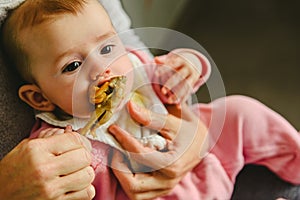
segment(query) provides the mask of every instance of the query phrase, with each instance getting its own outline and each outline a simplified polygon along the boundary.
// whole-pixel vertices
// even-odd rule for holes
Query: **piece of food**
[[[91,134],[94,137],[96,137],[95,130],[101,125],[107,122],[111,118],[114,111],[120,104],[124,98],[125,94],[124,95],[126,78],[125,76],[118,76],[112,78],[108,81],[100,85],[96,85],[91,88],[89,92],[89,96],[90,102],[94,104],[95,108],[88,123],[81,129],[80,133],[83,135]]]

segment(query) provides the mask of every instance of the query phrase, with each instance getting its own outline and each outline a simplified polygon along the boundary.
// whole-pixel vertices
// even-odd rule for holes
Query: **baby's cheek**
[[[133,71],[130,71],[130,72],[126,74],[126,87],[127,91],[125,92],[130,92],[132,89],[134,80],[134,76]]]
[[[126,56],[125,56],[120,59],[122,60],[121,63],[122,69],[120,70],[120,74],[126,76],[126,91],[125,91],[127,95],[132,89],[134,80],[134,73],[133,66],[128,57]]]
[[[122,66],[120,68],[122,74],[123,72],[123,75],[127,75],[125,76],[132,74],[133,74],[133,67],[132,63],[127,55],[123,56],[120,59],[120,64],[118,65]]]

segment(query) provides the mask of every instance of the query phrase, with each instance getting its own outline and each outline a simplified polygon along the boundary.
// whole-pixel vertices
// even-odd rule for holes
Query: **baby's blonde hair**
[[[81,11],[83,7],[87,0],[27,0],[17,8],[11,11],[8,16],[2,27],[1,32],[1,42],[4,55],[7,62],[10,67],[16,68],[24,80],[25,81],[31,83],[35,83],[35,81],[31,74],[30,65],[27,55],[23,47],[22,39],[21,34],[22,34],[22,30],[29,29],[35,26],[52,20],[59,15],[64,14],[73,14],[75,15]]]

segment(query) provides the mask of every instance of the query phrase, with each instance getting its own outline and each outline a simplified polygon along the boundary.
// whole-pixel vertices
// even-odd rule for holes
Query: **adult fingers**
[[[77,132],[73,132],[72,126],[71,125],[67,125],[64,131],[64,133],[71,133],[79,135],[82,142],[82,143],[87,150],[90,151],[92,150],[92,146],[91,143],[88,138],[82,135]]]
[[[93,177],[89,177],[87,181],[88,176],[84,171],[90,165],[90,161],[84,160],[83,154],[90,154],[81,144],[81,148],[64,152],[60,154],[55,154],[50,149],[54,148],[49,145],[49,140],[51,141],[52,137],[47,138],[29,139],[22,141],[10,155],[14,157],[10,160],[3,162],[9,165],[14,175],[9,177],[5,182],[11,183],[15,186],[17,192],[14,195],[21,197],[17,199],[34,199],[34,197],[38,197],[40,199],[54,199],[60,197],[66,193],[72,192],[75,190],[66,190],[69,188],[64,188],[60,186],[75,185],[72,187],[76,187],[77,182],[73,181],[69,181],[67,185],[63,180],[68,180],[66,179],[61,179],[72,175],[74,173],[84,173],[81,177],[85,176],[84,185],[91,184]],[[26,184],[20,187],[17,183],[23,183],[19,180],[27,180]],[[59,140],[58,143],[64,144],[65,141]],[[18,161],[23,164],[12,164]],[[18,192],[18,188],[22,188],[22,190]],[[9,190],[6,190],[10,195]],[[64,134],[56,136],[63,136]],[[61,183],[62,180],[65,183]],[[79,152],[85,152],[83,153],[78,153]]]
[[[82,169],[90,165],[91,161],[91,155],[89,151],[84,145],[84,142],[82,142],[82,139],[79,134],[75,133],[65,133],[67,134],[55,135],[51,136],[53,137],[34,139],[29,141],[27,147],[33,160],[38,164],[45,164],[44,168],[39,170],[41,175],[46,174],[56,176],[60,176],[70,174]]]
[[[138,123],[151,129],[156,130],[162,132],[162,131],[169,132],[167,131],[173,132],[177,132],[183,121],[196,121],[197,117],[193,111],[189,108],[187,104],[183,103],[182,102],[181,109],[177,109],[179,108],[175,106],[168,106],[168,110],[170,114],[162,114],[153,112],[145,108],[139,106],[131,101],[130,100],[127,106],[128,110],[128,111],[132,118]]]
[[[56,186],[57,186],[58,190],[67,191],[80,191],[85,189],[90,186],[95,177],[95,175],[94,171],[92,167],[88,166],[89,167],[86,167],[81,170],[75,172],[71,174],[65,176],[61,176],[58,178]]]
[[[108,130],[116,139],[125,150],[129,152],[138,153],[147,153],[150,149],[147,147],[145,147],[137,140],[131,135],[117,125],[111,125],[108,129]],[[153,150],[151,149],[151,151],[155,151]]]
[[[168,193],[174,186],[179,180],[171,179],[161,174],[156,172],[152,173],[140,173],[132,174],[128,167],[124,162],[123,156],[119,152],[115,151],[113,155],[112,161],[113,169],[112,167],[114,173],[122,185],[122,186],[127,194],[132,199],[152,199],[156,197],[161,196]]]
[[[168,106],[168,110],[170,114],[178,116],[182,121],[189,122],[197,123],[197,122],[199,118],[197,115],[199,115],[199,113],[197,113],[191,109],[187,103],[183,102],[180,105],[180,109],[177,108],[179,107],[175,105],[171,106]]]
[[[117,150],[114,150],[112,154],[111,165],[111,167],[114,173],[117,175],[121,174],[121,173],[125,175],[120,175],[121,178],[124,177],[124,181],[120,181],[121,183],[125,181],[130,180],[134,175],[130,169],[129,170],[128,164],[124,159],[124,157],[122,153]],[[121,180],[120,178],[119,180]]]
[[[131,116],[136,122],[153,130],[155,130],[161,133],[168,139],[172,140],[175,136],[178,129],[181,124],[182,120],[172,115],[155,113],[145,108],[139,106],[131,101],[129,101],[127,105],[128,110]]]
[[[115,125],[109,127],[109,130],[112,134],[119,142],[123,148],[129,152],[131,158],[141,163],[154,169],[159,169],[164,168],[172,163],[178,159],[189,147],[193,142],[197,135],[197,129],[199,121],[197,117],[190,111],[187,105],[183,105],[181,111],[181,117],[184,119],[180,119],[172,115],[161,115],[150,111],[144,108],[137,106],[130,102],[128,106],[129,112],[134,119],[138,122],[160,132],[163,136],[167,136],[167,137],[174,141],[168,143],[168,152],[159,152],[144,146],[141,144],[133,137],[125,131]],[[152,119],[154,120],[161,116],[165,116],[163,118],[166,122],[160,122],[163,120],[159,120],[153,124]],[[174,107],[172,112],[177,112],[178,110],[175,105]]]
[[[55,165],[57,169],[56,170],[56,175],[60,176],[69,174],[75,172],[84,168],[90,165],[92,158],[91,159],[91,154],[84,148],[80,148],[78,149],[72,150],[70,151],[59,155],[54,158],[53,162]]]
[[[151,200],[159,197],[164,196],[171,192],[172,189],[160,189],[156,190],[151,190],[144,192],[137,193],[131,192],[131,197],[132,195],[131,199],[138,200]]]
[[[174,159],[172,154],[167,154],[160,152],[148,147],[143,146],[141,143],[124,130],[119,127],[116,125],[111,125],[108,130],[110,131],[110,132],[116,139],[127,153],[127,156],[131,157],[130,158],[130,160],[134,160],[141,164],[145,165],[146,166],[150,168],[142,169],[141,170],[151,171],[152,170],[160,169],[170,164]],[[112,166],[112,167],[124,172],[132,172],[127,168],[128,162],[126,165],[122,163],[114,162],[113,161]]]
[[[88,150],[90,153],[92,150],[92,145],[89,139],[86,137],[82,135],[79,135],[81,141],[86,150]]]
[[[95,195],[96,194],[95,189],[93,185],[89,185],[88,187],[82,190],[68,193],[66,193],[62,199],[65,200],[89,200],[93,199],[93,198]]]
[[[124,130],[119,127],[115,125],[113,125],[108,128],[111,133],[116,139],[120,144],[124,150],[126,150],[130,159],[134,160],[146,166],[152,168],[150,169],[145,169],[148,171],[152,169],[154,170],[163,168],[164,167],[170,164],[174,159],[172,154],[167,154],[160,152],[148,147],[145,147],[133,137]],[[117,165],[112,167],[121,167],[123,170],[122,165]]]
[[[94,173],[93,169],[90,167],[86,167],[86,168],[65,176],[58,176],[53,179],[46,182],[45,182],[38,187],[40,187],[43,194],[43,199],[67,199],[71,198],[66,194],[73,193],[72,197],[78,196],[78,198],[74,198],[77,199],[79,198],[79,196],[83,197],[83,195],[87,196],[94,196],[92,192],[91,184],[95,176]],[[81,192],[85,190],[85,194]],[[88,199],[86,198],[81,198],[84,199]]]
[[[173,150],[180,156],[172,164],[160,170],[164,174],[171,177],[176,177],[184,175],[185,173],[189,171],[200,162],[201,159],[206,155],[208,147],[207,134],[208,136],[207,128],[204,123],[199,120],[196,122],[190,122],[185,124],[182,128],[185,134],[178,134],[178,137],[174,140],[175,146]]]
[[[90,149],[90,143],[85,139],[78,134],[78,133],[73,132],[71,133],[64,134],[58,135],[53,135],[53,137],[46,138],[47,142],[43,142],[44,148],[54,155],[59,155],[66,152],[84,147],[87,149]]]

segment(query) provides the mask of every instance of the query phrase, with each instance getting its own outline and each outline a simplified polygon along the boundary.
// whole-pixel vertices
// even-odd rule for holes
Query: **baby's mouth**
[[[126,77],[124,76],[116,76],[108,79],[103,79],[99,81],[95,84],[90,87],[89,92],[89,98],[90,102],[96,106],[100,104],[102,104],[108,101],[112,101],[116,102],[123,98],[124,98],[125,94],[124,94],[126,82]]]
[[[89,89],[89,100],[95,107],[95,108],[89,121],[86,125],[80,132],[84,135],[91,133],[95,138],[95,130],[100,126],[108,121],[120,106],[125,96],[126,76],[117,76],[109,79],[98,82],[96,85],[92,85]]]

